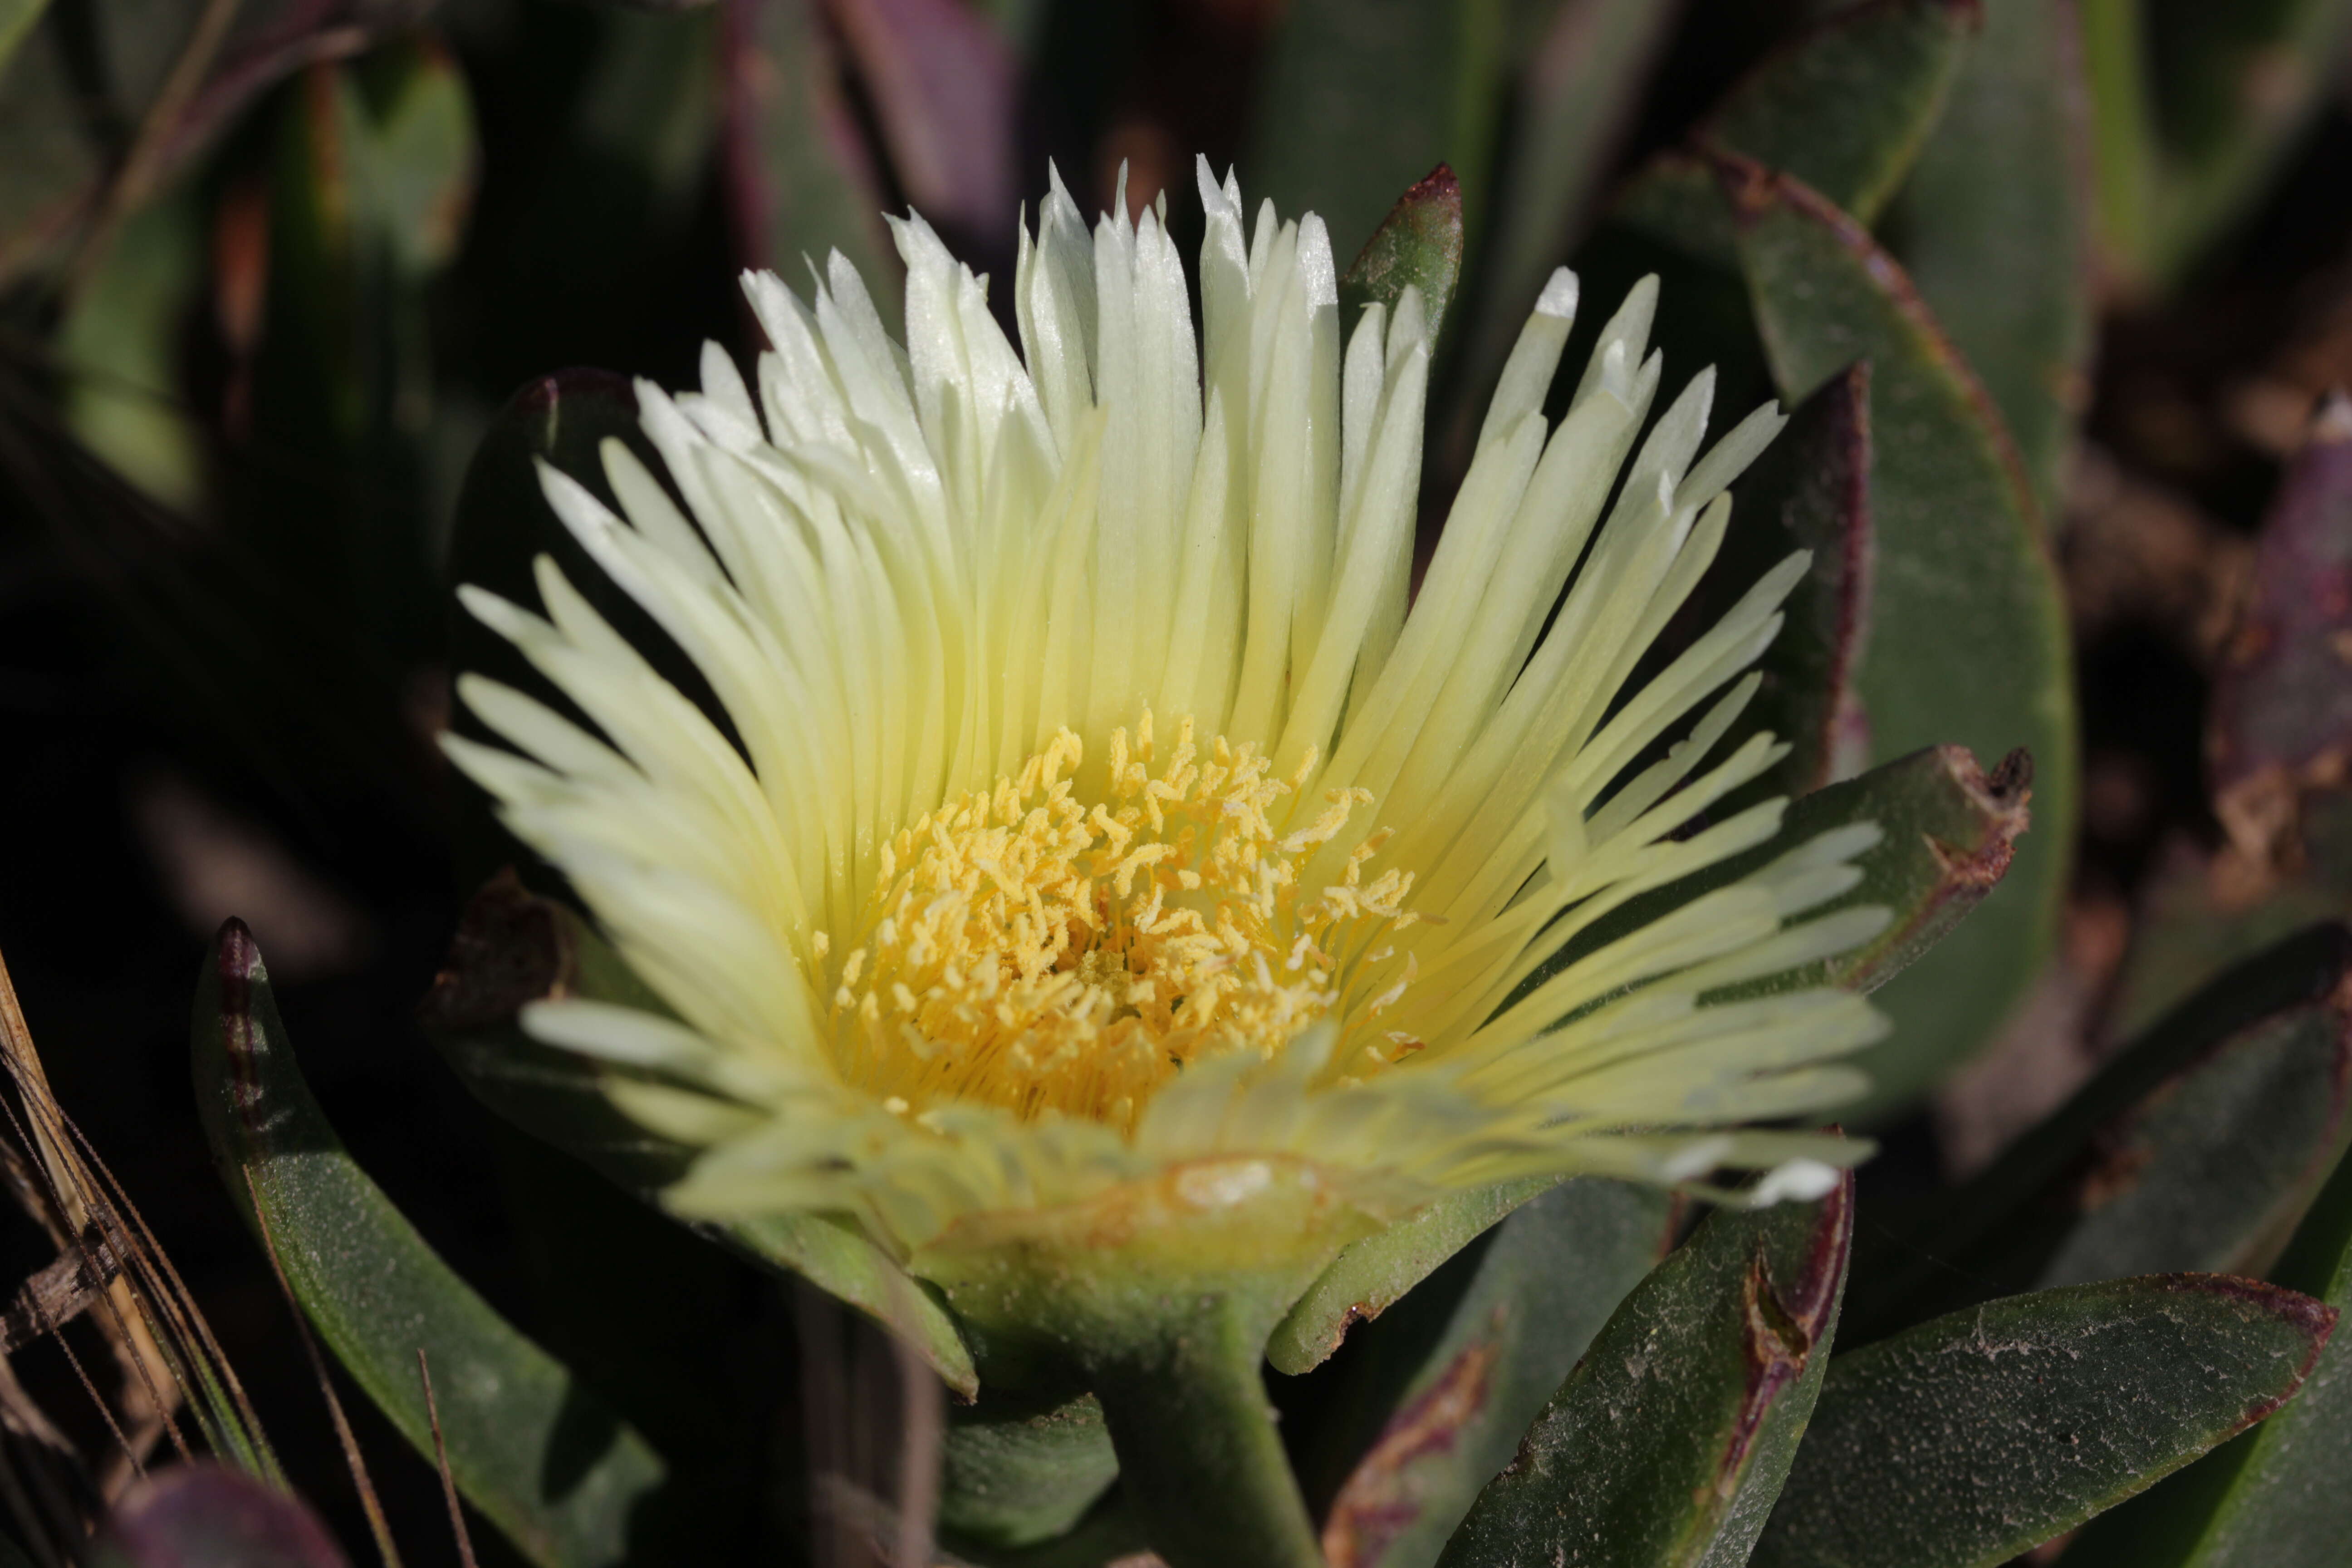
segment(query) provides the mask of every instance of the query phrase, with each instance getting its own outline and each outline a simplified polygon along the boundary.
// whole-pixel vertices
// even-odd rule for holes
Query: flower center
[[[957,1100],[994,1103],[1029,1118],[1053,1110],[1129,1127],[1150,1094],[1192,1062],[1244,1048],[1269,1057],[1311,1021],[1334,1015],[1350,1034],[1397,997],[1402,983],[1375,994],[1370,978],[1394,952],[1379,940],[1415,919],[1402,907],[1412,876],[1391,868],[1367,882],[1361,873],[1388,834],[1372,833],[1348,856],[1338,883],[1302,899],[1303,868],[1372,797],[1363,789],[1329,791],[1313,820],[1285,833],[1279,826],[1304,813],[1282,808],[1314,765],[1281,781],[1257,748],[1215,739],[1202,753],[1186,720],[1164,764],[1155,772],[1151,715],[1146,711],[1134,732],[1114,731],[1100,799],[1083,799],[1076,783],[1084,746],[1069,731],[992,789],[950,801],[888,842],[856,944],[839,961],[833,1001],[834,1044],[844,1076],[907,1112]]]

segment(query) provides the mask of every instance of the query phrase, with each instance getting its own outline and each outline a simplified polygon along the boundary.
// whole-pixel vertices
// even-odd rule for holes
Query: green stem
[[[1131,1508],[1159,1554],[1173,1568],[1320,1568],[1323,1561],[1314,1527],[1288,1462],[1259,1371],[1265,1332],[1253,1321],[1258,1315],[1225,1295],[1194,1299],[1195,1310],[1171,1314],[1157,1334],[1137,1336],[1091,1370]]]

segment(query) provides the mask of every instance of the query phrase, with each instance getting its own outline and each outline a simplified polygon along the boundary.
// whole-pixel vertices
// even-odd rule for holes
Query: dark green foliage
[[[194,1035],[197,1102],[223,1175],[304,1313],[346,1370],[423,1456],[436,1450],[417,1358],[430,1368],[451,1472],[467,1497],[540,1568],[594,1568],[625,1561],[640,1510],[665,1479],[664,1462],[593,1394],[503,1320],[441,1261],[345,1152],[304,1085],[251,935],[232,921],[217,942],[198,988]]]
[[[1439,1560],[1444,1568],[1499,1568],[1525,1558],[1585,1564],[1725,1566],[1744,1562],[1780,1490],[1823,1381],[1852,1242],[1853,1194],[1849,1181],[1815,1205],[1790,1204],[1756,1213],[1720,1209],[1626,1299],[1524,1436],[1516,1458],[1484,1490]]]
[[[474,4],[0,0],[0,696],[11,721],[9,950],[58,1058],[118,1098],[92,1121],[132,1200],[161,1187],[236,1364],[292,1355],[266,1262],[171,1190],[197,1156],[128,1083],[159,1037],[139,975],[174,973],[225,912],[285,897],[271,867],[358,909],[356,959],[283,990],[321,1097],[400,1208],[346,1150],[296,1067],[254,940],[233,923],[208,959],[195,1020],[198,1103],[235,1211],[263,1236],[327,1352],[424,1462],[387,1480],[394,1535],[417,1561],[446,1554],[417,1352],[488,1562],[920,1561],[1091,1568],[1151,1552],[1178,1568],[1476,1568],[1539,1562],[1734,1568],[1992,1568],[2075,1528],[2075,1568],[2317,1568],[2343,1561],[2352,1348],[2327,1334],[2352,1295],[2352,405],[2303,419],[2317,377],[2340,377],[2343,111],[2330,107],[2351,0],[1318,0],[1177,6],[1076,0],[500,0]],[[1895,1024],[1852,1112],[1896,1156],[1815,1202],[1697,1213],[1660,1189],[1541,1176],[1305,1225],[1295,1255],[1107,1263],[1040,1283],[887,1252],[845,1213],[687,1226],[661,1208],[693,1152],[636,1127],[605,1098],[616,1073],[527,1038],[519,1010],[551,995],[663,1006],[434,749],[460,671],[570,704],[448,596],[465,583],[535,608],[547,561],[730,734],[703,678],[545,505],[542,461],[598,489],[615,444],[648,459],[635,376],[678,384],[706,339],[756,369],[737,269],[855,264],[893,331],[904,279],[882,210],[919,207],[1013,324],[1013,212],[1053,159],[1090,220],[1120,178],[1192,248],[1193,152],[1329,228],[1343,329],[1414,287],[1435,331],[1421,543],[1445,510],[1495,376],[1552,268],[1574,268],[1584,304],[1570,365],[1626,287],[1656,272],[1665,386],[1717,366],[1713,435],[1769,397],[1793,419],[1740,483],[1726,547],[1664,637],[1668,657],[1790,552],[1812,552],[1742,723],[1788,741],[1788,758],[1717,813],[1790,795],[1772,842],[1604,914],[1554,967],[1834,827],[1879,827],[1838,908],[1885,907],[1884,935],[1761,987],[1872,991]],[[100,1509],[130,1470],[101,1443],[37,1530],[0,1475],[0,1568],[55,1536],[118,1568],[339,1568],[359,1537],[338,1450],[277,1445],[345,1547],[299,1501],[131,1434],[153,1473]],[[2208,579],[2261,522],[2242,606],[2210,580],[2196,617],[2147,588],[2201,526]],[[1928,1158],[1990,1083],[2008,1094],[1982,1169],[1935,1184]],[[2184,668],[2116,694],[2147,649],[2075,646],[2099,592]],[[143,807],[159,776],[229,808],[191,831]],[[29,1283],[9,1309],[12,1345],[58,1333]],[[2084,521],[2156,489],[2175,511]],[[11,1400],[12,1445],[52,1442]]]
[[[1795,1468],[1753,1560],[1760,1568],[1990,1568],[2112,1506],[2275,1410],[2301,1386],[2335,1323],[2335,1310],[2282,1289],[2224,1277],[2179,1275],[2113,1281],[2006,1299],[1933,1321],[1895,1338],[1833,1358]]]

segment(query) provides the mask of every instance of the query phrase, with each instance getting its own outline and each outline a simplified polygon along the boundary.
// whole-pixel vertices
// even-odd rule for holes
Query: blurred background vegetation
[[[0,939],[59,1097],[139,1202],[241,1371],[297,1480],[352,1542],[364,1531],[278,1292],[212,1173],[186,1087],[189,988],[206,939],[229,913],[255,928],[319,1096],[364,1166],[488,1299],[609,1390],[647,1435],[722,1457],[716,1541],[801,1541],[756,1480],[831,1430],[800,1389],[791,1298],[606,1194],[480,1111],[420,1037],[414,1015],[487,862],[432,740],[449,712],[447,552],[468,459],[519,387],[572,365],[688,383],[703,341],[757,347],[734,275],[841,248],[893,310],[896,264],[878,215],[915,205],[977,269],[1009,278],[1018,209],[1054,160],[1086,208],[1167,195],[1180,241],[1199,234],[1191,158],[1238,164],[1245,195],[1323,213],[1344,261],[1405,187],[1444,160],[1462,178],[1468,249],[1432,408],[1431,529],[1488,383],[1550,267],[1575,261],[1596,319],[1637,268],[1664,264],[1669,380],[1723,359],[1727,417],[1770,391],[1763,353],[1786,349],[1697,243],[1658,247],[1680,147],[1767,135],[1716,110],[1748,73],[1841,6],[1798,0],[737,0],[642,8],[518,0],[0,0]],[[1969,1168],[2078,1083],[2108,1047],[2222,963],[2303,920],[2352,908],[2352,878],[2322,840],[2344,768],[2298,773],[2285,817],[2208,772],[2208,691],[2239,618],[2258,524],[2322,393],[2352,378],[2352,132],[2344,0],[1868,0],[1919,58],[1901,93],[1851,93],[1831,60],[1790,124],[1855,104],[1896,117],[1888,167],[1809,172],[1853,217],[1852,254],[1899,262],[1983,384],[2029,489],[2020,525],[2053,541],[2074,652],[1986,702],[2079,713],[2079,764],[2050,744],[2021,871],[1967,931],[2004,950],[1888,999],[1921,1047],[1886,1064],[1877,1189],[1919,1188]],[[399,1532],[434,1540],[442,1504],[434,1475],[358,1400],[352,1410]],[[16,1372],[62,1422],[92,1422],[58,1341],[20,1352]],[[0,1270],[22,1279],[55,1252],[29,1223],[0,1233]],[[801,1313],[802,1350],[841,1371],[835,1325]],[[1991,626],[1927,628],[1968,658]],[[1990,761],[2027,734],[1952,733]]]

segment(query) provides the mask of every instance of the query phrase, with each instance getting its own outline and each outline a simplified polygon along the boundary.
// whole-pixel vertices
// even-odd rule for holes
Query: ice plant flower
[[[613,440],[602,451],[610,509],[578,477],[541,470],[552,510],[699,671],[725,722],[669,683],[543,558],[538,613],[469,587],[466,608],[517,646],[593,728],[477,675],[457,689],[506,749],[450,738],[448,752],[571,885],[668,1014],[556,999],[526,1013],[534,1037],[614,1065],[614,1097],[645,1125],[705,1151],[669,1201],[700,1217],[809,1213],[845,1217],[979,1321],[1094,1311],[1054,1268],[1104,1247],[1179,1277],[1284,1259],[1291,1289],[1352,1237],[1459,1189],[1542,1173],[1601,1173],[1670,1184],[1765,1169],[1764,1195],[1817,1194],[1849,1145],[1791,1129],[1861,1087],[1840,1058],[1881,1033],[1873,1010],[1843,991],[1739,989],[1856,944],[1884,923],[1876,910],[1820,910],[1853,887],[1870,828],[1833,831],[1651,920],[1633,900],[1775,837],[1781,803],[1718,810],[1784,751],[1739,723],[1802,557],[1784,563],[1670,659],[1650,658],[1725,537],[1732,481],[1783,422],[1758,409],[1702,453],[1714,379],[1702,373],[1649,425],[1662,377],[1647,280],[1609,319],[1557,420],[1544,413],[1579,300],[1573,276],[1555,274],[1511,353],[1423,583],[1411,590],[1432,331],[1415,290],[1345,321],[1323,224],[1255,216],[1202,163],[1201,328],[1161,212],[1085,223],[1057,180],[1023,240],[1013,287],[1018,353],[966,270],[918,216],[893,224],[907,273],[903,346],[838,254],[804,302],[771,273],[743,279],[770,345],[748,377],[714,345],[695,394],[637,390],[659,477]]]

